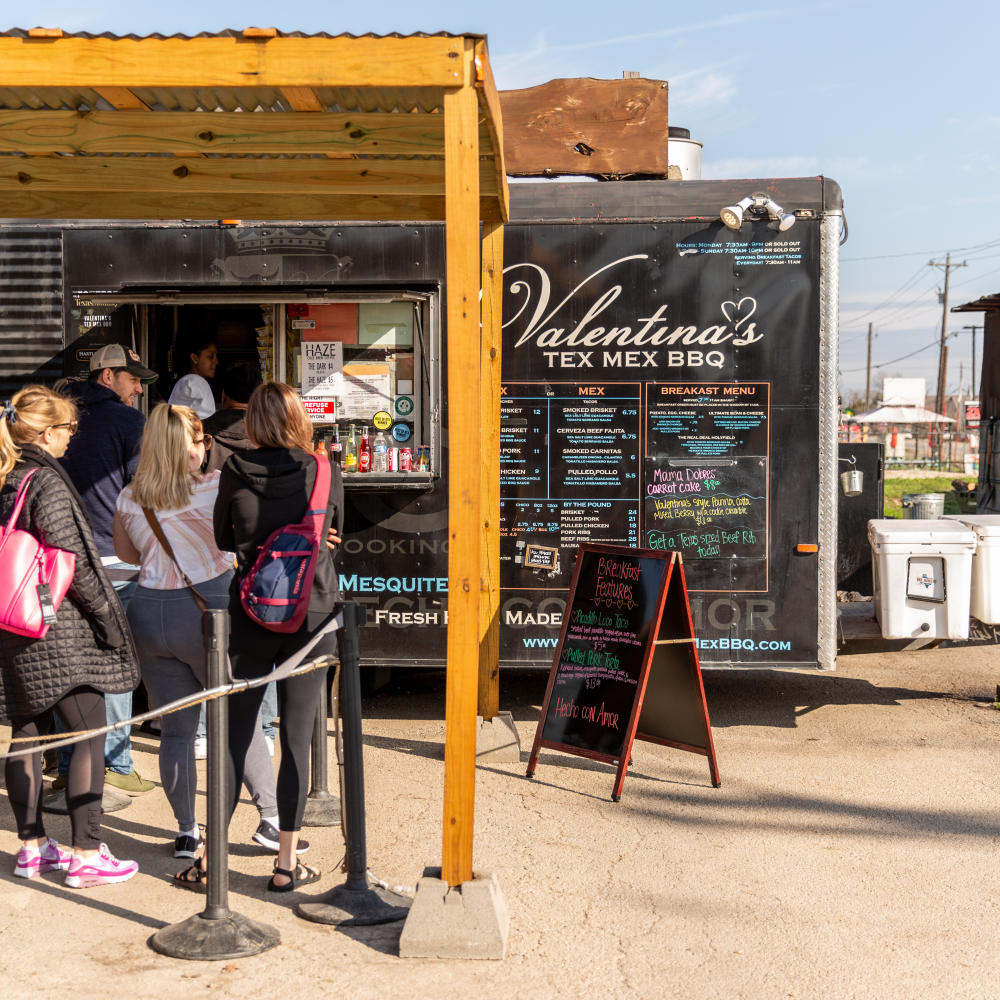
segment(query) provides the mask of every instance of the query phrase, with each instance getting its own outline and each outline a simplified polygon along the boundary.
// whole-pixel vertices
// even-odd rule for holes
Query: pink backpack
[[[331,475],[329,460],[324,456],[315,455],[317,466],[315,481],[306,512],[301,522],[276,529],[263,544],[253,566],[243,579],[240,589],[241,606],[248,617],[263,628],[280,633],[295,633],[306,617],[319,553],[325,550],[325,540],[322,536],[322,529],[329,502]]]
[[[28,532],[15,528],[24,503],[29,483],[37,470],[33,469],[22,479],[12,513],[6,525],[0,527],[0,629],[25,637],[37,639],[45,636],[73,579],[76,557],[74,553],[45,545]]]

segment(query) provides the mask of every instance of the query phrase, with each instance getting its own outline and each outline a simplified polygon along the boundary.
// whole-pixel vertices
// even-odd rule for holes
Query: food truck
[[[833,668],[836,648],[837,402],[837,281],[843,205],[837,183],[821,178],[513,183],[504,252],[500,467],[501,487],[500,659],[503,667],[549,667],[557,638],[579,543],[597,542],[681,553],[702,664]],[[448,520],[444,228],[436,224],[179,222],[12,224],[0,233],[0,323],[31,333],[5,342],[4,389],[35,379],[86,377],[90,355],[104,342],[131,342],[163,377],[147,390],[146,407],[167,395],[187,337],[208,331],[219,347],[220,373],[237,360],[259,364],[263,375],[297,387],[327,448],[375,447],[375,470],[345,473],[346,531],[339,562],[343,588],[367,610],[361,641],[363,664],[393,667],[444,665],[448,602]]]

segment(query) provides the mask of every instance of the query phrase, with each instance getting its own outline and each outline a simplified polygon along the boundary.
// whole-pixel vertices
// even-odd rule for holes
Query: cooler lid
[[[956,520],[906,519],[876,519],[868,522],[868,536],[871,543],[913,545],[928,544],[975,545],[976,539],[972,529]]]
[[[947,515],[946,519],[955,521],[967,526],[981,538],[1000,538],[1000,514],[986,515],[962,514],[960,515]]]

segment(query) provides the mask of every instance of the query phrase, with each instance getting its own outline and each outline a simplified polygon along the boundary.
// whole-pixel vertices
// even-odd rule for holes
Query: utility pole
[[[939,413],[943,412],[944,402],[946,391],[945,383],[946,375],[946,329],[947,325],[950,272],[953,268],[968,266],[966,260],[959,264],[952,264],[950,260],[950,252],[947,252],[945,262],[929,261],[929,266],[944,270],[944,289],[942,297],[942,316],[939,355],[939,366],[935,410]]]
[[[942,297],[942,315],[939,357],[939,366],[935,410],[939,415],[943,413],[946,394],[946,378],[947,362],[946,329],[947,325],[950,272],[953,268],[967,266],[967,261],[957,264],[953,264],[950,259],[950,252],[947,252],[945,262],[929,261],[929,266],[944,270],[944,289]],[[939,431],[937,442],[938,446],[938,464],[942,457],[941,450],[943,431]]]
[[[984,328],[982,326],[972,325],[964,325],[963,329],[972,330],[972,360],[971,383],[971,390],[970,395],[974,398],[978,398],[979,394],[979,389],[976,382],[976,331]]]
[[[871,370],[872,350],[873,326],[870,321],[868,325],[867,350],[866,390],[865,395],[865,412],[870,411],[870,392]]]

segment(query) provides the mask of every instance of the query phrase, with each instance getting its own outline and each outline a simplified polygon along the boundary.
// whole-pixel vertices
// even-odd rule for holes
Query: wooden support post
[[[474,819],[477,690],[479,653],[481,558],[480,319],[480,278],[478,126],[478,101],[471,82],[471,57],[467,51],[466,87],[444,92],[445,140],[446,262],[447,329],[446,340],[449,459],[449,617],[447,633],[446,726],[444,790],[442,879],[451,887],[471,880]]]
[[[500,428],[501,324],[503,256],[503,225],[496,223],[484,223],[482,241],[481,420],[482,461],[481,467],[482,529],[482,589],[480,609],[480,631],[478,713],[485,722],[492,719],[499,713],[499,541],[500,507],[499,446]]]

